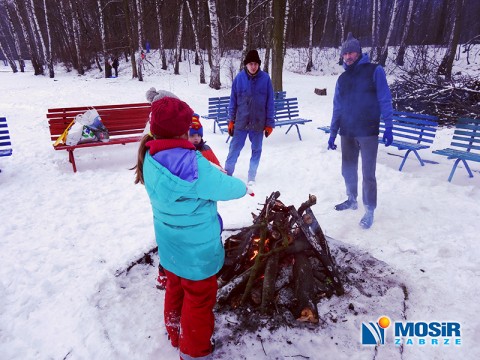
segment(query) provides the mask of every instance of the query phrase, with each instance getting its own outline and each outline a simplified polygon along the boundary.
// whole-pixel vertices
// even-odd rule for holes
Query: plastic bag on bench
[[[77,144],[98,141],[107,142],[109,141],[109,134],[107,129],[102,122],[97,110],[91,109],[75,117],[75,122],[68,132],[66,143],[68,145],[75,145]]]

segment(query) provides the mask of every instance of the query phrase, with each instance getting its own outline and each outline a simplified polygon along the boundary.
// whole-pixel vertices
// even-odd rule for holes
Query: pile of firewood
[[[256,312],[263,317],[281,314],[290,325],[302,323],[315,324],[319,322],[318,311],[316,305],[321,298],[344,294],[344,289],[326,239],[322,230],[311,209],[317,198],[313,195],[297,209],[293,206],[286,206],[279,200],[280,192],[274,192],[267,199],[258,215],[252,214],[254,218],[252,226],[236,229],[237,233],[228,237],[225,242],[226,261],[218,276],[219,291],[217,296],[218,307],[240,311],[247,309],[250,315]]]

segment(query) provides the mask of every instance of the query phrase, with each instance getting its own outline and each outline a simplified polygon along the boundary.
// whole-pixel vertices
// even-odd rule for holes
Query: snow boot
[[[349,209],[355,210],[358,208],[358,204],[356,200],[350,198],[348,199],[342,203],[338,204],[334,207],[336,211],[341,211]]]
[[[366,210],[365,214],[364,215],[360,221],[359,225],[364,229],[368,229],[372,226],[374,219],[374,214],[373,210]]]

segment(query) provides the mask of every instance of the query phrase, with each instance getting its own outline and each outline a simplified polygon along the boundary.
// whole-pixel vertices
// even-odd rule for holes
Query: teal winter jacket
[[[217,201],[234,199],[243,197],[246,193],[246,185],[240,180],[225,174],[215,167],[197,151],[191,149],[177,148],[163,150],[151,155],[152,150],[146,154],[143,169],[145,186],[151,202],[153,212],[155,233],[159,251],[160,263],[164,268],[180,277],[192,280],[203,280],[217,273],[223,265],[224,259],[224,251],[220,235],[220,225],[217,213]]]

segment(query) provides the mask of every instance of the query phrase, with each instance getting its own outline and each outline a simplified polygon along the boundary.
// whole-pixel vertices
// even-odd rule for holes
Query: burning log
[[[286,206],[279,200],[280,192],[273,192],[266,200],[258,216],[254,216],[253,225],[242,229],[225,240],[226,259],[223,267],[217,276],[219,288],[217,299],[220,306],[229,305],[234,309],[249,308],[249,312],[257,310],[264,315],[273,314],[280,308],[286,307],[285,311],[298,322],[305,322],[315,324],[319,322],[318,311],[316,305],[320,297],[333,294],[342,295],[344,290],[323,232],[310,207],[316,204],[316,197],[313,195],[296,210],[294,206]]]

